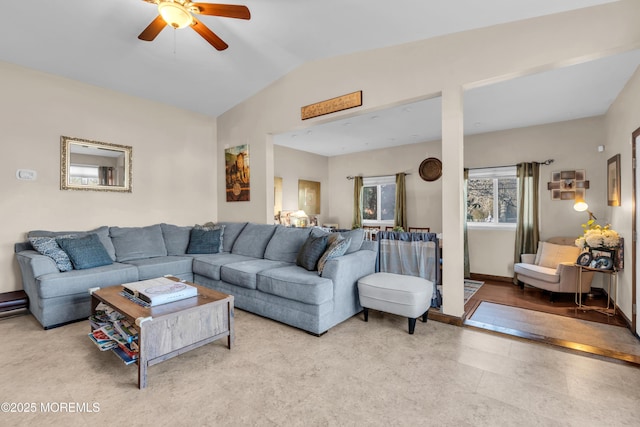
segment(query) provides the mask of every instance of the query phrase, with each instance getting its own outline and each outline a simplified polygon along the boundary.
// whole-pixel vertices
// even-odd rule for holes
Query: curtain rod
[[[364,176],[361,178],[375,178],[391,176],[389,175],[380,175],[378,176]],[[346,179],[351,180],[352,180],[356,177],[354,176],[347,176]],[[411,173],[405,173],[406,176],[411,175]]]
[[[472,168],[469,169],[485,169],[489,168],[506,167],[515,167],[519,165],[517,164],[512,164],[514,165],[493,166],[486,167]],[[531,162],[534,163],[538,163],[542,165],[549,165],[553,163],[554,161],[554,159],[547,159],[547,160],[540,162]]]

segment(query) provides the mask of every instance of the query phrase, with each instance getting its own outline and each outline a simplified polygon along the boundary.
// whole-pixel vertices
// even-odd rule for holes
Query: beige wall
[[[606,186],[599,197],[603,202],[604,216],[612,225],[625,239],[625,268],[618,276],[618,289],[619,295],[617,302],[626,317],[631,320],[632,306],[632,231],[633,219],[632,210],[633,198],[632,143],[631,133],[640,127],[640,70],[637,70],[620,95],[613,104],[606,116],[606,151],[598,166],[606,171],[607,159],[617,154],[621,154],[621,207],[607,207]],[[640,334],[640,326],[635,332]],[[640,297],[636,302],[640,302]]]
[[[460,193],[461,179],[447,178],[453,164],[458,164],[462,146],[459,134],[463,113],[459,95],[461,87],[472,87],[521,75],[583,61],[637,47],[640,42],[640,29],[636,18],[640,13],[640,1],[624,0],[610,4],[450,35],[418,42],[323,60],[305,64],[218,118],[219,155],[225,145],[250,144],[252,152],[252,182],[261,182],[264,193],[256,194],[249,203],[239,204],[219,203],[219,218],[225,220],[239,217],[267,222],[273,214],[273,147],[270,134],[308,127],[329,120],[326,116],[301,122],[299,114],[301,106],[357,90],[363,90],[364,106],[357,111],[350,110],[332,115],[331,119],[383,108],[416,99],[443,94],[443,156],[444,170],[443,195]],[[445,286],[448,277],[455,279],[450,289],[456,288],[448,302],[446,292],[444,310],[448,314],[461,315],[462,305],[461,263],[447,263],[444,274]],[[442,229],[449,237],[458,236],[464,213],[452,199],[443,200],[444,209],[448,209],[447,224]],[[222,182],[223,172],[218,170],[218,181]]]
[[[282,178],[282,210],[298,210],[298,180],[304,180],[320,182],[321,188],[321,199],[320,214],[316,216],[318,217],[319,224],[326,223],[330,213],[329,204],[329,198],[331,191],[328,178],[328,157],[317,155],[280,146],[274,146],[274,175]]]
[[[547,186],[553,171],[584,169],[591,186],[586,192],[586,199],[597,218],[606,218],[606,201],[601,196],[605,190],[605,176],[606,168],[602,166],[602,162],[606,162],[607,153],[598,153],[597,146],[602,145],[605,137],[604,124],[604,116],[470,136],[465,141],[465,167],[474,168],[517,164],[521,162],[555,160],[550,166],[540,166],[540,231],[542,240],[555,236],[579,236],[582,231],[581,226],[588,218],[587,214],[574,211],[572,201],[552,201]],[[515,242],[515,231],[497,231],[469,229],[470,262],[471,272],[475,273],[509,277],[513,275],[513,250]]]
[[[0,125],[4,155],[0,157],[0,176],[2,224],[0,231],[0,269],[3,273],[0,292],[22,289],[19,271],[13,253],[13,243],[24,240],[27,231],[35,229],[64,230],[85,230],[102,225],[134,226],[165,222],[187,225],[216,218],[217,190],[217,154],[215,149],[216,127],[215,119],[4,63],[0,63]],[[133,192],[129,194],[60,190],[60,135],[133,146]],[[15,175],[18,168],[37,170],[37,181],[18,181]]]
[[[598,153],[597,148],[605,139],[604,116],[470,136],[465,139],[465,167],[474,168],[511,165],[521,162],[555,159],[553,165],[541,167],[540,186],[540,218],[541,236],[542,240],[555,236],[577,236],[581,234],[581,224],[588,219],[586,214],[574,211],[572,201],[552,201],[547,187],[552,171],[584,169],[591,186],[585,195],[591,209],[597,217],[607,221],[609,212],[606,206],[605,184],[606,160],[611,153]],[[442,233],[442,179],[432,182],[423,181],[418,174],[419,163],[426,157],[441,157],[441,141],[434,141],[326,158],[282,147],[275,146],[276,176],[290,176],[290,196],[294,204],[297,179],[316,165],[322,165],[328,160],[328,187],[323,181],[323,200],[329,199],[328,221],[338,223],[345,229],[352,225],[353,183],[345,178],[350,175],[377,176],[405,172],[411,174],[406,178],[408,222],[410,226],[429,226],[433,232]],[[471,273],[508,277],[513,276],[513,250],[515,239],[515,230],[489,230],[471,228],[469,234]]]

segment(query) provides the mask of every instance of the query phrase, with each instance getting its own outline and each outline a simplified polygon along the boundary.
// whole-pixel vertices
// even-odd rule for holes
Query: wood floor
[[[511,283],[485,280],[485,284],[465,303],[465,319],[470,319],[474,312],[481,302],[485,301],[573,318],[607,324],[627,329],[627,322],[618,311],[615,316],[610,316],[600,312],[579,310],[576,306],[573,294],[555,294],[552,302],[550,292],[530,287],[521,288]],[[571,340],[559,340],[555,338],[514,330],[506,331],[499,327],[493,328],[489,325],[484,325],[480,328],[499,333],[503,333],[524,339],[542,342],[576,351],[582,352],[617,360],[640,367],[640,357],[636,355],[589,346],[579,342],[579,339]],[[585,299],[583,303],[590,306],[606,307],[607,301],[606,294],[596,291]],[[475,321],[465,320],[465,325],[475,327]]]
[[[523,290],[518,286],[506,282],[488,281],[473,295],[465,305],[466,316],[468,319],[481,301],[487,301],[569,317],[626,327],[627,323],[619,312],[614,316],[608,316],[600,312],[579,310],[575,303],[575,297],[573,293],[566,293],[554,294],[554,301],[550,301],[551,295],[548,291],[526,286]],[[585,296],[584,304],[606,308],[607,300],[606,294],[594,290],[594,294]]]

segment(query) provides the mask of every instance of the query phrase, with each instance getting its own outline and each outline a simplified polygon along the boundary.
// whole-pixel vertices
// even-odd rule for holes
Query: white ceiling
[[[190,28],[177,31],[166,27],[153,42],[139,41],[136,36],[157,16],[156,6],[141,0],[46,0],[14,1],[4,0],[0,17],[0,60],[20,65],[215,117],[251,96],[304,62],[354,52],[399,44],[451,33],[611,2],[615,0],[392,0],[249,0],[236,3],[249,6],[252,20],[241,20],[200,15],[200,20],[230,45],[219,53]],[[484,99],[502,100],[508,106],[514,87],[502,86],[511,84],[520,87],[516,81],[470,91],[466,98],[465,116],[483,132],[502,126],[497,117],[502,107],[496,103],[495,110],[487,111]],[[406,138],[426,140],[437,132],[432,126],[417,128],[404,124],[394,125],[388,115],[402,116],[402,112],[378,112],[378,119],[367,119],[396,129],[394,143],[406,143]],[[617,62],[615,73],[606,64],[608,78],[602,81],[601,98],[610,99],[630,74],[630,69],[639,62],[637,55]],[[427,124],[439,107],[432,101],[423,114],[419,105],[411,106],[411,112],[418,114],[417,124]],[[482,105],[486,115],[473,116],[474,105]],[[549,99],[540,101],[547,110],[558,102]],[[551,87],[551,83],[542,81],[539,87]],[[383,143],[368,138],[369,145]],[[501,89],[502,94],[482,93]],[[510,117],[511,123],[518,123],[519,117]],[[567,117],[567,112],[578,107],[569,107],[562,113]],[[575,76],[564,76],[574,82]],[[595,89],[587,82],[589,91]],[[518,102],[518,110],[525,103]],[[522,111],[523,118],[530,112]]]
[[[604,114],[640,64],[640,49],[577,65],[519,78],[467,91],[464,96],[464,134],[468,135],[596,116]],[[364,114],[274,136],[274,144],[327,156],[339,155],[441,139],[441,98],[434,98],[375,112]]]

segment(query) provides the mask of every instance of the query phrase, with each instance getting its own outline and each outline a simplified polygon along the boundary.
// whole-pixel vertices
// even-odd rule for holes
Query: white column
[[[463,120],[463,88],[458,86],[448,88],[442,92],[442,179],[443,257],[443,313],[451,316],[460,317],[464,314],[464,247],[463,222],[465,218],[464,205],[462,198],[464,181],[463,176],[464,129]]]

